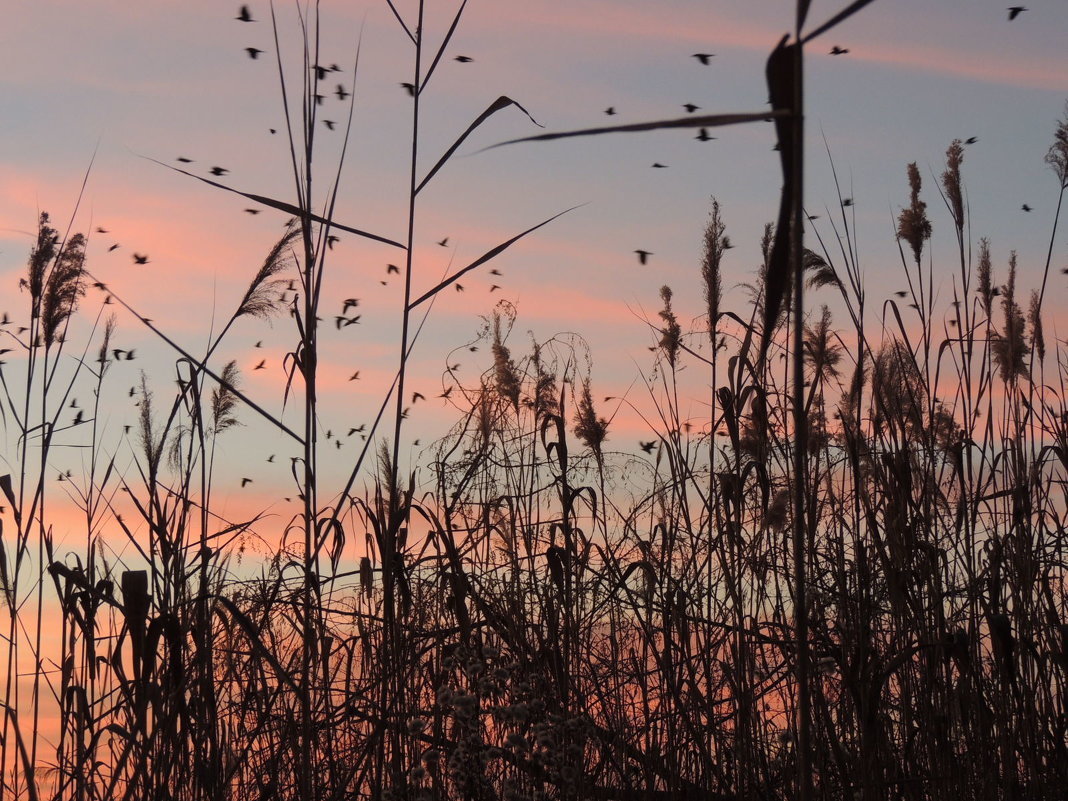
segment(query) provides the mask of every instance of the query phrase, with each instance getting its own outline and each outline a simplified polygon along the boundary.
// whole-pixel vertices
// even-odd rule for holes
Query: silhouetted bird
[[[446,237],[436,243],[440,246],[445,247],[446,247],[448,243],[448,237]]]
[[[275,454],[272,454],[265,460],[269,463],[273,463],[275,458]]]
[[[640,448],[646,453],[651,453],[656,445],[656,440],[652,441],[639,441]]]
[[[243,4],[240,8],[238,16],[235,19],[239,21],[246,22],[251,22],[255,21],[252,17],[248,6]]]
[[[425,396],[420,392],[416,391],[417,392],[413,392],[412,399],[412,404],[416,403],[419,400],[425,400]]]
[[[387,264],[387,274],[399,274],[400,270],[398,266],[391,264]]]
[[[661,169],[665,168],[668,166],[658,162],[656,162],[651,165],[652,168]]]
[[[900,298],[903,298],[907,296],[907,292],[905,291],[897,291],[893,294]]]
[[[1008,20],[1011,21],[1015,20],[1021,13],[1028,10],[1026,7],[1020,6],[1014,6],[1007,9],[1008,13]]]
[[[845,207],[849,207],[853,205],[853,201],[852,198],[846,198],[842,200],[842,206]]]
[[[349,381],[358,380],[360,376],[360,372],[361,371],[357,370],[350,376]]]
[[[1027,204],[1025,203],[1021,205],[1021,210],[1025,212],[1030,212],[1034,209]]]
[[[119,248],[121,246],[117,243],[112,245],[108,248],[108,252],[111,252]]]
[[[253,480],[250,478],[244,477],[246,478],[242,478],[241,483],[241,487],[243,488],[248,485],[246,484],[252,483]]]
[[[707,128],[700,128],[698,133],[695,138],[702,142],[711,140],[716,139],[716,137],[709,135]]]
[[[247,208],[243,210],[245,211],[245,212],[251,215],[256,215],[260,213],[260,209]]]
[[[264,52],[263,50],[253,47],[246,47],[245,49],[247,53],[251,59],[256,60],[260,53]]]
[[[359,299],[355,298],[349,298],[344,301],[343,311],[341,312],[346,315],[350,307],[355,307],[359,305]]]
[[[453,386],[449,386],[440,395],[436,396],[440,398],[448,399],[452,392],[454,388]]]
[[[254,368],[254,370],[266,369],[265,368],[265,360],[261,360]]]
[[[213,166],[210,171],[211,175],[216,176],[221,176],[226,175],[229,171],[228,169],[217,166]]]
[[[703,65],[710,65],[710,59],[716,54],[706,53],[696,53],[691,55],[696,59]]]
[[[403,87],[407,92],[410,96],[414,97],[415,93],[415,88],[413,84],[408,82],[403,82],[398,85]]]
[[[500,270],[496,268],[494,268],[489,271],[491,275],[498,276],[502,275],[501,274]]]
[[[193,160],[183,156],[180,156],[175,160],[181,163],[192,163]]]
[[[641,265],[647,265],[648,257],[654,254],[651,252],[639,249],[637,249],[633,252],[638,255],[639,261]]]
[[[102,227],[97,227],[96,230],[97,233],[105,234],[109,232],[108,231]]]
[[[136,253],[134,253],[132,257],[135,264],[143,265],[148,263],[148,256]]]
[[[610,106],[610,107],[606,108],[604,112],[607,116],[612,116],[616,114],[615,108]]]
[[[340,241],[338,236],[334,235],[328,235],[327,240],[328,248],[332,250],[335,243]]]
[[[350,95],[341,84],[338,84],[335,91],[335,95],[341,100],[345,100]]]
[[[700,109],[700,107],[694,104],[690,103],[685,103],[687,104],[683,104],[683,108],[689,113],[694,113],[695,111]]]
[[[331,120],[324,119],[324,123],[326,127],[330,130],[334,130],[335,124],[335,122]]]
[[[490,288],[490,293],[491,293],[501,288],[498,284],[492,284]]]
[[[842,48],[836,45],[831,48],[830,55],[841,55],[850,53],[849,49]]]
[[[461,283],[457,283],[453,286],[455,286],[455,291],[459,293],[464,291],[464,287]]]
[[[459,55],[454,58],[455,61],[462,63],[471,63],[474,59],[470,57],[463,55]]]
[[[967,138],[964,143],[964,144],[969,145],[974,144],[978,141],[977,137],[973,136],[968,138]]]

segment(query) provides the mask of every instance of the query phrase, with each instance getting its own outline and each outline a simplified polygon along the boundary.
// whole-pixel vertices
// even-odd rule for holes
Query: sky
[[[567,208],[579,207],[521,241],[438,299],[414,353],[412,388],[429,398],[413,410],[409,435],[425,444],[445,432],[457,413],[437,396],[451,383],[444,367],[459,362],[461,380],[472,382],[492,363],[488,347],[466,350],[498,300],[514,302],[519,314],[510,344],[520,356],[529,341],[574,331],[588,342],[596,397],[628,398],[601,404],[599,412],[614,419],[608,447],[632,453],[649,434],[630,405],[644,406],[660,286],[673,287],[677,314],[688,320],[702,313],[699,269],[702,234],[715,195],[734,246],[724,261],[725,307],[745,310],[764,224],[775,217],[781,178],[770,124],[720,128],[704,143],[686,129],[484,148],[535,133],[684,116],[686,102],[706,113],[764,111],[766,55],[793,23],[789,0],[569,0],[471,0],[422,100],[421,174],[497,96],[514,98],[543,128],[512,107],[481,125],[419,197],[415,252],[417,293],[506,239]],[[39,212],[48,211],[61,229],[91,232],[87,268],[141,314],[196,353],[229,314],[282,229],[282,212],[244,213],[250,202],[159,165],[160,161],[206,177],[215,165],[229,171],[217,180],[235,189],[292,201],[293,188],[268,3],[249,2],[253,23],[237,20],[240,3],[177,0],[41,0],[9,8],[0,36],[0,299],[15,322],[26,316],[27,299],[18,290]],[[931,249],[936,290],[944,307],[952,297],[954,238],[936,185],[950,141],[975,137],[963,161],[973,244],[987,235],[1001,280],[1011,250],[1018,250],[1022,291],[1037,287],[1046,257],[1059,186],[1043,161],[1068,96],[1068,3],[1038,0],[1010,23],[1004,3],[985,0],[877,0],[806,49],[807,132],[806,207],[824,241],[834,238],[828,219],[842,221],[831,161],[849,208],[868,293],[881,301],[904,283],[893,222],[908,198],[906,164],[918,162],[934,227]],[[340,175],[336,220],[393,239],[405,238],[412,103],[400,83],[411,80],[413,49],[383,0],[320,3],[321,63],[341,66],[325,83],[354,92],[353,122]],[[323,353],[324,429],[342,433],[372,418],[395,370],[401,286],[385,269],[401,252],[345,235],[328,255]],[[295,494],[287,477],[285,438],[246,414],[220,458],[219,502],[227,515],[281,508],[278,498]],[[134,414],[127,391],[143,371],[163,398],[174,380],[174,355],[129,314],[119,313],[116,345],[139,355],[114,367],[107,396],[108,446],[124,472],[134,467],[120,427]],[[281,409],[282,359],[296,340],[290,320],[240,322],[215,360],[237,359],[248,394],[273,412]],[[348,105],[328,94],[316,133],[317,203],[321,206],[338,167]],[[1046,330],[1068,329],[1058,312],[1067,300],[1065,234],[1054,241]],[[295,4],[276,4],[284,73],[294,79],[300,68]],[[436,47],[460,3],[429,0],[425,29]],[[323,456],[341,482],[361,444],[354,438]],[[329,323],[345,297],[360,297],[361,322],[336,332]],[[74,333],[85,333],[101,309],[102,295],[90,292]],[[814,0],[809,20],[820,23],[845,3]],[[79,468],[76,449],[57,451],[56,469]],[[10,465],[16,441],[8,430],[3,457]],[[401,0],[397,10],[411,21],[416,4]],[[645,267],[637,263],[636,248],[653,253]],[[700,416],[700,399],[693,398],[684,413]],[[706,66],[693,53],[714,53]],[[266,51],[250,60],[248,46]]]

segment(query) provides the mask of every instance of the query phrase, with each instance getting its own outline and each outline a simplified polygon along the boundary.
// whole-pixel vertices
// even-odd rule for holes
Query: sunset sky
[[[0,277],[4,310],[21,325],[28,303],[18,289],[40,210],[66,229],[86,170],[96,155],[72,230],[91,232],[87,269],[191,351],[203,352],[209,331],[228,317],[280,231],[285,216],[271,209],[249,216],[249,202],[157,165],[186,156],[189,171],[206,177],[215,165],[229,170],[219,183],[292,202],[293,188],[268,3],[251,1],[252,23],[236,20],[240,3],[42,0],[10,7],[0,34]],[[745,309],[763,224],[775,217],[781,178],[770,124],[717,129],[706,143],[681,130],[481,148],[540,132],[520,111],[509,108],[482,125],[423,193],[417,214],[416,293],[522,230],[573,205],[585,204],[532,235],[440,297],[415,353],[415,388],[430,399],[413,410],[411,436],[427,442],[444,432],[456,413],[435,397],[449,384],[444,365],[460,361],[462,380],[473,381],[490,363],[489,348],[464,349],[499,298],[515,302],[520,314],[511,342],[515,353],[560,331],[575,331],[590,343],[596,396],[646,397],[639,374],[650,372],[659,287],[670,284],[684,320],[702,313],[698,267],[710,196],[717,196],[734,247],[723,264],[727,308]],[[894,217],[907,200],[906,163],[918,162],[934,227],[934,280],[943,308],[951,301],[954,239],[936,184],[950,140],[976,137],[964,160],[973,243],[990,236],[996,276],[1003,280],[1009,251],[1018,250],[1023,293],[1038,285],[1048,246],[1059,186],[1043,160],[1068,95],[1068,3],[1037,0],[1012,23],[1001,0],[878,0],[806,50],[808,121],[806,206],[825,242],[834,240],[827,217],[842,225],[827,149],[855,214],[858,246],[876,325],[882,300],[902,285]],[[687,102],[707,113],[765,110],[764,60],[793,19],[791,0],[497,0],[472,0],[423,98],[422,173],[497,96],[509,95],[549,131],[682,116]],[[411,100],[400,84],[412,78],[412,48],[384,2],[322,2],[321,63],[341,65],[323,84],[328,93],[316,134],[319,206],[336,169],[348,106],[331,94],[338,82],[357,96],[335,217],[343,223],[401,241],[405,235]],[[401,284],[385,267],[402,259],[401,251],[345,235],[328,257],[322,386],[328,399],[323,427],[342,432],[372,417],[395,369]],[[245,414],[224,459],[229,510],[257,510],[292,492],[287,465],[266,465],[266,455],[292,450],[280,435]],[[274,322],[242,321],[213,363],[237,358],[248,393],[274,412],[281,408],[283,354],[297,341],[288,317]],[[172,355],[128,314],[120,313],[116,345],[139,355],[113,367],[109,451],[122,453],[122,425],[133,417],[126,391],[144,369],[165,402],[174,376]],[[1067,257],[1063,232],[1056,240],[1046,309],[1048,330],[1063,334]],[[295,5],[277,3],[284,68],[292,78],[300,68]],[[620,417],[608,445],[631,452],[646,435],[634,415],[610,401],[598,411]],[[431,0],[426,31],[436,45],[459,3]],[[335,332],[331,319],[347,296],[361,298],[362,323]],[[341,476],[356,454],[356,438],[328,456]],[[845,1],[814,0],[809,20],[821,23]],[[104,297],[90,290],[81,316],[92,323]],[[79,457],[63,452],[56,467],[77,467]],[[648,266],[638,265],[635,249],[652,251]],[[414,1],[401,0],[400,12],[414,19]],[[14,458],[15,437],[8,431],[5,459]],[[134,265],[134,252],[149,255],[147,265]],[[715,53],[706,67],[691,55]],[[255,478],[242,495],[239,478]],[[246,47],[267,51],[252,61]]]

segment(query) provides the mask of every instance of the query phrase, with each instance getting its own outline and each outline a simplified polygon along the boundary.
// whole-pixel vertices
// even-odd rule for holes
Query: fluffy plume
[[[926,203],[920,200],[921,178],[917,165],[915,162],[908,164],[907,171],[910,188],[910,205],[899,213],[897,238],[907,242],[913,253],[917,266],[920,262],[924,242],[930,238],[932,231],[931,225],[926,214]]]
[[[1015,288],[1017,261],[1015,250],[1010,255],[1008,280],[1002,289],[1002,305],[1004,316],[1003,330],[993,339],[991,344],[993,358],[1002,379],[1007,383],[1015,383],[1016,379],[1027,372],[1024,357],[1027,348],[1025,338],[1025,321],[1020,307],[1015,298]]]
[[[236,387],[238,379],[238,370],[236,361],[229,361],[223,369],[221,376],[226,385],[221,384],[212,391],[212,399],[211,410],[214,434],[217,434],[239,423],[235,413],[237,405],[237,399],[235,395],[228,387]]]
[[[602,445],[607,436],[608,421],[603,418],[598,418],[592,400],[590,380],[586,378],[583,382],[583,386],[576,413],[574,433],[593,453],[598,464],[603,464],[603,454]]]
[[[52,261],[56,254],[59,239],[56,231],[50,224],[48,212],[42,212],[39,219],[39,227],[36,245],[30,254],[27,277],[20,281],[20,287],[29,289],[32,303],[32,315],[36,318],[40,313],[40,305],[43,296],[45,277],[49,265]]]
[[[987,317],[991,316],[993,296],[992,267],[990,254],[989,239],[984,237],[979,241],[978,290]]]
[[[1064,115],[1057,125],[1054,136],[1054,140],[1045,157],[1045,161],[1058,177],[1062,188],[1068,187],[1068,102],[1066,102]]]
[[[730,243],[725,234],[725,226],[721,219],[719,202],[713,197],[711,214],[703,236],[704,253],[702,258],[701,271],[708,317],[708,330],[710,338],[714,342],[722,291],[721,270],[720,266],[723,255]]]
[[[517,413],[519,409],[521,386],[521,379],[518,371],[504,342],[501,330],[501,314],[495,311],[493,319],[493,339],[492,350],[494,361],[494,377],[497,390],[501,396],[508,400]]]
[[[274,277],[291,265],[292,257],[289,251],[295,239],[300,236],[301,231],[294,217],[287,224],[285,233],[272,249],[251,283],[234,317],[250,316],[266,319],[272,316],[278,309],[278,290],[283,281]]]
[[[1038,356],[1040,362],[1045,358],[1045,343],[1041,317],[1040,298],[1037,290],[1033,290],[1031,296],[1028,315],[1028,320],[1030,331],[1030,336],[1031,344]]]
[[[946,168],[941,177],[941,181],[953,216],[955,225],[958,231],[962,231],[964,224],[964,206],[960,167],[963,160],[964,150],[960,139],[954,139],[946,152]]]
[[[660,346],[664,351],[670,365],[674,368],[681,343],[681,328],[673,311],[671,303],[673,292],[667,285],[660,288],[660,295],[665,307],[658,313],[665,324],[661,331]]]
[[[75,234],[64,246],[47,275],[41,307],[42,331],[46,348],[55,343],[71,314],[75,311],[79,298],[85,294],[84,272],[83,268],[85,257],[85,240],[83,234]]]

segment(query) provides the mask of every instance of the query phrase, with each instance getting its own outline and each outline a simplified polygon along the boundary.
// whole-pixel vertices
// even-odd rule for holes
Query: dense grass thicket
[[[361,456],[347,481],[320,471],[316,334],[325,275],[334,181],[321,216],[312,210],[311,173],[319,82],[314,15],[308,22],[303,96],[289,97],[298,212],[268,255],[230,320],[291,314],[294,333],[288,401],[303,421],[295,431],[244,397],[235,365],[216,354],[230,324],[203,353],[176,353],[177,384],[137,389],[140,417],[128,422],[137,470],[120,473],[106,443],[102,402],[115,361],[114,321],[104,317],[87,343],[67,340],[71,317],[116,287],[96,287],[84,236],[64,234],[43,214],[19,295],[26,305],[1,328],[13,354],[1,371],[5,422],[18,446],[8,456],[0,563],[4,674],[0,798],[221,800],[406,799],[536,800],[1061,798],[1068,783],[1068,600],[1065,582],[1068,462],[1068,370],[1059,343],[1046,343],[1041,322],[1051,263],[1032,288],[1019,285],[1014,255],[1003,265],[969,229],[962,143],[951,142],[930,211],[917,166],[908,164],[897,227],[904,291],[889,299],[865,296],[848,205],[798,253],[810,309],[796,328],[788,284],[768,308],[777,226],[768,224],[748,304],[724,307],[720,265],[728,248],[728,202],[713,202],[689,293],[704,292],[706,313],[681,322],[664,287],[648,388],[655,416],[638,454],[611,451],[582,341],[564,335],[520,349],[509,337],[518,310],[501,304],[482,332],[492,361],[479,381],[448,392],[458,417],[414,475],[402,468],[408,359],[427,299],[497,253],[453,274],[423,299],[410,294],[419,189],[419,93],[448,43],[424,48],[419,20],[398,18],[416,53],[410,205],[397,373]],[[222,523],[214,513],[215,455],[237,422],[279,427],[294,443],[303,512],[280,532],[281,547],[257,572],[233,569],[238,540],[260,522]],[[57,554],[49,514],[60,498],[75,498],[85,529]],[[1047,160],[1062,193],[1068,181],[1068,118],[1057,129]],[[85,474],[55,477],[54,451],[84,445]],[[793,532],[801,535],[807,604],[799,642]],[[958,243],[953,264],[935,264],[926,249],[933,230]],[[682,405],[700,371],[706,415],[696,420]],[[934,273],[952,276],[952,298],[936,305]],[[70,426],[74,390],[97,399]],[[803,403],[805,451],[797,453],[796,399]],[[502,97],[473,127],[513,103]],[[124,564],[108,542],[129,540]],[[800,355],[804,387],[790,385]],[[140,519],[116,514],[119,497]]]

